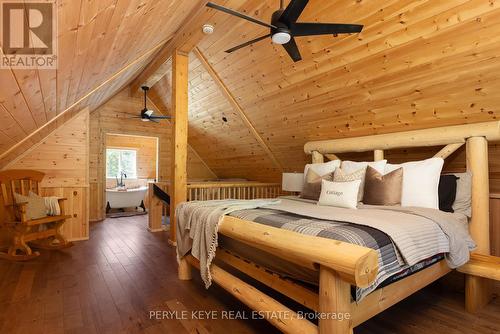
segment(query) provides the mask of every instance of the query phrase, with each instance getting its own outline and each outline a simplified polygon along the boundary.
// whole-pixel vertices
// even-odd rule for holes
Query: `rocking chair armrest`
[[[22,202],[20,203],[16,203],[12,204],[12,205],[17,212],[18,216],[19,215],[21,222],[25,222],[29,220],[27,219],[26,214],[28,202]]]

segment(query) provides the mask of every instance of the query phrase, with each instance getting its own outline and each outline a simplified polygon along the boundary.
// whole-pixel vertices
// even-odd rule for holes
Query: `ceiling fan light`
[[[147,118],[142,118],[143,123],[144,122],[148,122],[150,120]]]
[[[276,44],[280,44],[281,45],[286,44],[291,41],[291,36],[289,33],[285,32],[278,32],[272,35],[272,42]]]

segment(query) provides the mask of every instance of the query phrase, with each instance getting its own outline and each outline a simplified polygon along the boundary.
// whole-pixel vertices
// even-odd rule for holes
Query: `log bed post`
[[[176,235],[176,219],[175,212],[177,205],[187,200],[187,165],[188,133],[188,70],[189,58],[187,54],[183,54],[176,50],[173,54],[172,65],[172,107],[173,113],[172,140],[171,164],[172,164],[171,178],[172,186],[170,212],[170,236],[169,242],[175,245]]]
[[[324,163],[324,156],[320,153],[317,151],[313,151],[312,154],[312,163]]]
[[[322,317],[319,321],[319,334],[339,333],[344,334],[352,333],[353,331],[351,308],[351,287],[349,283],[341,279],[339,275],[334,271],[324,266],[320,266],[319,291],[319,311]]]
[[[472,217],[470,223],[470,233],[477,245],[476,253],[490,255],[489,222],[489,181],[488,158],[488,140],[484,137],[469,137],[466,144],[467,169],[472,175]],[[488,303],[490,299],[490,283],[487,279],[476,276],[465,275],[465,297],[466,311],[474,313]]]
[[[379,161],[384,160],[384,150],[374,150],[374,161]]]

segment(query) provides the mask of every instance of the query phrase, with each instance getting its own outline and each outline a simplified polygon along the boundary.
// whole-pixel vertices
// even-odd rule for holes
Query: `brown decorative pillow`
[[[366,166],[354,172],[349,174],[345,173],[342,169],[338,168],[335,170],[334,175],[333,181],[336,182],[349,182],[357,180],[361,180],[361,184],[359,188],[358,197],[357,195],[358,202],[362,202],[364,193],[364,186],[366,170]]]
[[[26,210],[26,216],[28,220],[32,220],[42,218],[47,216],[46,208],[45,204],[45,200],[44,198],[33,193],[30,193],[30,196],[25,196],[14,192],[14,198],[16,203],[27,203]]]
[[[368,165],[366,173],[363,203],[371,205],[386,205],[388,206],[401,205],[403,178],[403,168],[399,168],[385,175],[381,174],[371,167]]]
[[[320,198],[321,190],[322,180],[333,181],[333,173],[328,173],[322,176],[319,175],[310,168],[309,168],[306,175],[305,180],[302,191],[300,197],[305,199],[316,200],[316,201]]]

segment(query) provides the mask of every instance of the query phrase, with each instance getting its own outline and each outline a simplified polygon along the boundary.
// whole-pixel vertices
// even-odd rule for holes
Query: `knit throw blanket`
[[[255,200],[225,200],[203,201],[196,201],[181,203],[176,209],[177,229],[176,227],[177,256],[179,260],[191,251],[191,255],[200,261],[200,273],[206,288],[210,286],[212,280],[210,270],[211,263],[215,257],[218,244],[218,227],[224,216],[234,211],[257,208],[270,205],[279,204],[281,200],[275,200],[257,199]]]

